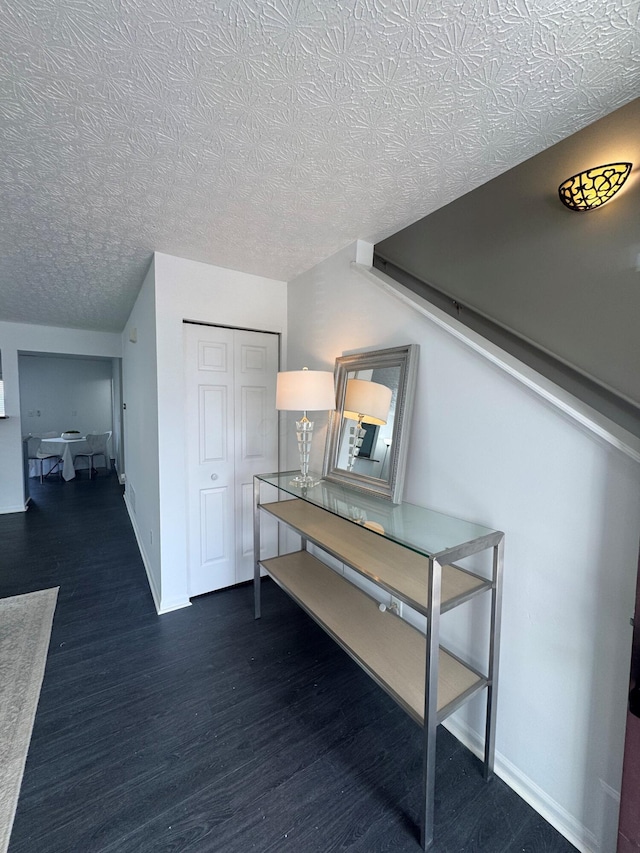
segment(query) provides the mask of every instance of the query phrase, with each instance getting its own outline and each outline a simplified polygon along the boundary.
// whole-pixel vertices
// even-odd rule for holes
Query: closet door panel
[[[187,324],[185,328],[185,361],[187,398],[186,427],[188,478],[188,555],[189,595],[193,596],[233,584],[235,576],[234,521],[235,436],[234,423],[234,342],[232,330]]]
[[[194,596],[250,579],[253,575],[253,527],[252,514],[254,474],[275,471],[278,466],[278,438],[275,389],[278,366],[278,335],[194,324],[185,324],[185,362],[187,395],[186,424],[188,479],[188,551],[189,595]],[[265,549],[275,549],[277,527],[274,523],[263,535]]]
[[[238,367],[236,378],[236,427],[237,431],[236,457],[236,583],[253,578],[253,515],[252,511],[253,477],[256,472],[276,471],[278,467],[277,412],[275,408],[275,390],[278,365],[278,337],[271,334],[250,332],[244,333],[237,331],[235,357]],[[264,547],[275,549],[277,530],[275,525],[263,533]]]

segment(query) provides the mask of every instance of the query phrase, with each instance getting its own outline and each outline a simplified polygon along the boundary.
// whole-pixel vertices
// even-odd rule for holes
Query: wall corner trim
[[[188,600],[179,599],[179,600],[170,601],[164,604],[159,608],[157,610],[158,615],[163,615],[177,610],[186,608],[191,606],[192,602]]]
[[[619,426],[517,359],[410,291],[401,284],[375,268],[352,261],[351,267],[368,278],[384,292],[401,301],[494,364],[584,428],[640,464],[640,439]]]
[[[356,241],[356,259],[355,263],[367,267],[372,267],[374,254],[374,244],[360,239]]]
[[[11,505],[3,507],[0,507],[0,515],[5,514],[9,514],[21,512],[26,512],[28,508],[27,504],[22,504],[20,505]]]
[[[167,603],[162,601],[160,592],[157,588],[150,566],[147,555],[142,545],[142,540],[138,529],[135,515],[133,512],[125,492],[123,497],[142,559],[154,604],[157,614],[162,615],[169,612],[186,607],[191,606],[191,602],[187,599],[186,601],[182,600]]]

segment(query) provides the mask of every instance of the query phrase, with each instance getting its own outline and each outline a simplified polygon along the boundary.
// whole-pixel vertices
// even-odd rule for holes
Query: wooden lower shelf
[[[418,722],[422,725],[424,721],[425,671],[426,665],[426,637],[389,611],[381,612],[373,599],[306,551],[298,552],[261,561],[267,573]],[[437,707],[439,723],[463,702],[485,686],[487,681],[441,648],[439,658]]]
[[[426,614],[428,591],[428,561],[426,557],[407,548],[402,549],[400,560],[397,544],[357,524],[334,515],[303,500],[295,499],[262,504],[261,509],[283,522],[365,576],[369,577],[388,591],[396,595],[420,612]],[[489,581],[455,566],[444,565],[442,569],[441,612],[445,612],[463,601],[489,589],[492,585]]]

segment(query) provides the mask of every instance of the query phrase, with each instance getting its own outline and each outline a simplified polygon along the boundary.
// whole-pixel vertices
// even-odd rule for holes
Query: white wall
[[[286,326],[287,287],[282,282],[156,253],[153,272],[147,280],[123,336],[123,367],[125,379],[125,460],[127,484],[136,488],[136,507],[139,542],[145,544],[143,556],[157,587],[154,593],[159,613],[188,605],[187,558],[187,490],[185,444],[185,393],[183,339],[183,320],[283,333]],[[155,429],[157,445],[149,444],[137,435],[141,414],[137,405],[135,415],[130,406],[131,395],[141,383],[146,383],[144,394],[156,394],[153,406],[148,402],[149,429]],[[133,359],[140,361],[141,328],[154,311],[154,330],[146,327],[144,334],[155,339],[156,366],[152,368],[153,353],[149,342],[145,368],[138,378],[131,377],[130,370]],[[138,324],[138,344],[128,344],[129,329]],[[143,494],[139,489],[143,477],[146,484]]]
[[[122,336],[122,395],[123,413],[125,481],[125,500],[138,541],[156,607],[162,598],[162,583],[160,567],[160,527],[158,494],[159,472],[158,439],[157,362],[154,265],[152,261]]]
[[[121,356],[120,335],[109,333],[5,322],[0,322],[0,353],[4,383],[7,420],[0,420],[0,513],[24,511],[24,498],[22,447],[22,434],[26,432],[21,423],[18,369],[18,352],[23,351],[96,356],[109,358]]]
[[[112,359],[112,414],[113,419],[112,426],[113,435],[112,437],[113,453],[116,470],[120,476],[124,471],[122,433],[122,362],[121,358],[117,359]]]
[[[582,850],[614,851],[631,642],[629,619],[633,610],[640,514],[640,465],[629,456],[612,447],[446,331],[353,269],[356,247],[350,247],[294,280],[289,286],[289,360],[331,364],[343,351],[415,343],[420,345],[419,370],[404,499],[506,531],[506,554],[497,735],[496,770]],[[481,600],[443,618],[446,639],[455,647],[481,644],[486,611]],[[477,747],[483,730],[482,701],[479,697],[451,718],[451,729]]]
[[[83,434],[112,431],[112,359],[71,358],[46,355],[39,356],[19,355],[20,405],[23,430],[34,435],[55,431],[59,435],[62,431],[76,429]]]

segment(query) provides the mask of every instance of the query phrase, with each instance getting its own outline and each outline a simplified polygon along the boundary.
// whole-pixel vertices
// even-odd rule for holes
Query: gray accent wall
[[[585,387],[601,389],[604,398],[618,400],[628,422],[640,416],[640,160],[640,98],[376,245],[377,265],[384,269],[384,261],[435,289],[464,323],[466,314],[485,320],[538,350],[542,361],[555,361],[557,371],[571,376],[572,392],[581,397],[581,376]],[[616,198],[598,210],[582,213],[570,211],[559,202],[557,188],[563,180],[585,168],[620,160],[634,162],[631,176]]]

